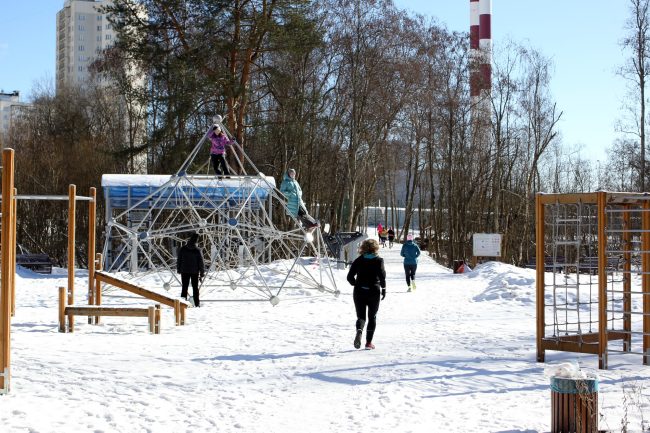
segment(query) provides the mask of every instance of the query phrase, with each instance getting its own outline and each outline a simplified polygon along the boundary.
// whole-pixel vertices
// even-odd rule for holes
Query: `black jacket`
[[[386,287],[386,275],[383,258],[375,256],[368,258],[363,255],[361,255],[353,262],[348,273],[347,278],[348,282],[356,288],[359,287],[365,287],[371,289],[379,290]]]
[[[198,274],[203,275],[204,273],[204,264],[201,251],[192,243],[187,243],[179,250],[177,262],[177,269],[178,273]]]

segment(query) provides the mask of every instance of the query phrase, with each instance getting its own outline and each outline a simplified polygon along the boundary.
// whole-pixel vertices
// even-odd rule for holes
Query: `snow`
[[[417,275],[417,291],[407,294],[399,247],[381,249],[388,273],[387,296],[379,310],[374,352],[353,349],[355,319],[350,286],[345,282],[346,270],[335,270],[340,298],[316,293],[282,293],[279,305],[274,307],[267,301],[251,301],[244,291],[238,300],[229,295],[228,301],[202,301],[202,308],[187,310],[187,326],[174,327],[172,310],[163,306],[161,335],[149,335],[145,318],[103,317],[101,326],[88,325],[85,317],[77,317],[75,333],[59,334],[57,320],[58,287],[66,285],[65,269],[47,277],[23,270],[16,275],[17,307],[12,323],[12,391],[0,398],[1,432],[475,432],[541,432],[550,430],[550,390],[545,368],[576,361],[584,371],[596,371],[598,363],[596,356],[547,351],[547,364],[536,362],[535,333],[535,271],[490,261],[465,274],[455,274],[426,257],[421,257]],[[650,414],[650,367],[643,366],[638,355],[610,356],[610,370],[600,371],[600,428],[619,432],[624,415],[630,420],[630,430],[641,430],[640,408]],[[150,305],[134,296],[113,291],[104,295],[105,304]],[[87,272],[76,271],[76,303],[86,303]]]

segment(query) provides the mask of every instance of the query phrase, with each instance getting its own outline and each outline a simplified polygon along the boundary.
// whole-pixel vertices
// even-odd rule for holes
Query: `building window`
[[[107,30],[111,30],[112,28],[111,24],[106,24],[105,27]]]
[[[102,19],[102,15],[97,15],[97,21],[101,21]]]
[[[101,42],[101,35],[97,35],[96,37],[96,41],[99,42]]]
[[[110,34],[106,34],[105,36],[105,40],[111,40],[111,36]]]
[[[84,34],[79,34],[78,40],[81,41],[85,40],[84,39]]]
[[[85,30],[85,26],[81,24],[78,26],[78,30],[80,31],[84,31]]]
[[[78,48],[79,51],[84,51],[84,47],[83,45],[79,45]]]
[[[78,71],[81,72],[83,71],[83,66],[78,66]]]
[[[98,26],[97,27],[97,31],[100,32],[101,32],[102,28],[102,26],[100,25]]]

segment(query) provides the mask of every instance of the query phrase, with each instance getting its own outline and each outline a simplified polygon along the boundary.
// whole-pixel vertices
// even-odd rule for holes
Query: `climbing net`
[[[538,221],[537,235],[538,297],[538,360],[543,360],[545,349],[599,354],[601,368],[606,368],[608,353],[630,352],[635,340],[643,345],[644,362],[648,363],[650,343],[650,281],[646,275],[650,275],[650,261],[643,267],[643,260],[650,260],[650,207],[645,195],[635,194],[598,192],[593,194],[540,194],[537,199]],[[623,346],[610,345],[609,341],[620,341]],[[538,258],[543,254],[545,260]]]
[[[193,231],[199,235],[198,245],[206,259],[207,273],[200,285],[201,300],[209,300],[221,293],[238,290],[258,298],[266,298],[275,306],[283,290],[291,289],[298,294],[313,296],[313,292],[339,295],[320,228],[311,231],[303,228],[297,220],[292,220],[288,229],[284,229],[277,213],[286,214],[287,201],[276,187],[274,179],[259,172],[238,145],[235,154],[239,174],[225,177],[204,175],[209,162],[197,163],[209,133],[208,130],[176,174],[171,176],[146,176],[141,179],[133,176],[105,175],[101,183],[110,194],[123,196],[125,201],[120,204],[120,196],[106,202],[116,203],[124,209],[107,208],[106,240],[104,250],[106,271],[123,272],[122,277],[147,285],[159,286],[168,291],[180,287],[180,275],[176,273],[176,257],[178,249]],[[253,169],[253,173],[246,173],[241,155]],[[215,121],[227,132],[218,115]],[[194,167],[195,174],[188,173]]]

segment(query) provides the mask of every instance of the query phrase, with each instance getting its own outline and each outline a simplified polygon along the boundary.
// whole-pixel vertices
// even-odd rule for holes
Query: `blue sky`
[[[552,80],[552,92],[560,110],[564,112],[560,127],[564,142],[569,145],[583,148],[582,155],[595,160],[604,160],[606,147],[610,146],[616,135],[614,128],[615,121],[620,117],[620,108],[625,93],[624,80],[614,74],[625,60],[619,43],[623,36],[623,29],[628,13],[628,0],[493,0],[492,34],[495,45],[508,39],[526,43],[551,58],[556,68]],[[0,14],[0,88],[5,91],[20,90],[22,100],[28,100],[35,82],[53,82],[55,74],[55,34],[56,12],[63,6],[63,0],[29,1],[6,1]],[[469,0],[396,0],[398,6],[426,16],[434,17],[451,30],[469,31]]]

